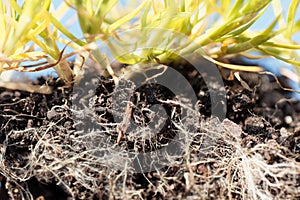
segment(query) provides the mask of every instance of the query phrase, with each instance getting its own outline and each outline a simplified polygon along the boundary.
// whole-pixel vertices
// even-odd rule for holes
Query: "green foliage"
[[[23,70],[20,66],[24,61],[32,60],[36,61],[46,57],[49,63],[58,63],[55,67],[61,77],[68,81],[72,80],[74,73],[68,65],[59,48],[58,43],[68,44],[68,42],[62,39],[62,35],[72,41],[71,45],[75,52],[83,54],[84,50],[91,51],[93,58],[100,63],[107,59],[104,54],[92,44],[98,40],[104,41],[118,61],[123,63],[134,64],[152,61],[164,62],[168,59],[177,59],[167,49],[177,42],[176,54],[181,55],[197,51],[212,60],[225,67],[229,66],[223,62],[227,56],[241,54],[245,55],[250,52],[255,51],[267,56],[271,56],[300,67],[299,45],[293,41],[292,36],[300,31],[300,19],[295,19],[300,0],[291,0],[286,19],[283,17],[281,0],[255,0],[251,1],[241,0],[137,0],[128,2],[125,7],[117,0],[67,0],[62,2],[59,9],[54,8],[52,0],[29,0],[20,5],[13,0],[1,0],[0,5],[0,34],[0,48],[1,54],[0,73],[4,70],[12,69]],[[59,19],[70,9],[75,10],[84,38],[76,38]],[[274,21],[258,32],[249,29],[263,14],[271,5],[276,16]],[[169,30],[180,33],[186,36],[189,40],[179,41],[170,34],[166,35],[163,30]],[[161,44],[157,47],[140,51],[134,51],[150,45]],[[118,33],[133,29],[139,30],[127,35],[118,35]],[[131,45],[131,38],[141,38]],[[118,44],[106,40],[114,37]],[[40,48],[39,50],[30,46],[31,42]],[[158,31],[149,33],[153,28]],[[142,35],[147,35],[147,38],[139,37]],[[274,28],[278,24],[280,28]],[[197,48],[201,46],[201,51]],[[131,50],[134,45],[135,49]],[[110,63],[109,59],[106,64]]]
[[[53,14],[52,10],[50,9],[52,1],[50,0],[26,0],[20,6],[15,0],[3,1],[0,2],[0,55],[1,53],[0,62],[0,73],[5,70],[31,71],[35,71],[35,69],[27,69],[21,66],[21,64],[30,61],[38,61],[45,58],[50,63],[59,63],[54,66],[60,76],[67,81],[72,81],[73,76],[72,71],[66,60],[60,59],[61,55],[61,51],[58,47],[58,42],[60,39],[57,32],[59,30],[71,39],[75,40],[80,44],[84,44],[77,41],[76,37],[69,33]],[[47,68],[47,65],[41,68]]]

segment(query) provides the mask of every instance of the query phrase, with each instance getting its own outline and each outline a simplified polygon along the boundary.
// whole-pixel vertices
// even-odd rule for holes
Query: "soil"
[[[226,96],[227,120],[221,121],[211,115],[211,103],[207,85],[215,82],[214,77],[209,78],[211,82],[207,82],[188,63],[168,63],[188,79],[198,99],[196,113],[191,120],[198,120],[201,124],[194,133],[190,133],[191,141],[187,147],[188,151],[180,157],[176,156],[178,152],[168,152],[174,164],[166,166],[167,161],[163,160],[152,168],[151,158],[141,158],[132,156],[133,166],[141,165],[153,169],[148,172],[138,173],[131,169],[123,170],[114,166],[118,164],[118,159],[112,161],[104,157],[107,152],[117,149],[138,153],[153,152],[169,144],[181,130],[177,125],[183,120],[183,105],[176,103],[178,97],[166,87],[152,83],[133,90],[135,83],[121,79],[117,87],[112,78],[90,75],[77,86],[69,88],[55,78],[41,78],[33,84],[52,86],[53,94],[41,94],[0,88],[0,143],[1,153],[0,182],[0,199],[82,199],[244,199],[250,199],[257,194],[252,193],[245,174],[258,174],[254,182],[258,184],[254,189],[272,197],[291,199],[300,199],[300,114],[300,102],[287,98],[290,93],[283,90],[273,77],[265,74],[240,72],[241,81],[235,79],[229,81],[230,71],[222,70]],[[166,118],[159,132],[154,134],[145,129],[155,117],[149,108],[158,104],[163,106]],[[282,86],[289,87],[287,79],[283,77],[278,77]],[[245,158],[250,158],[248,171],[243,168]],[[222,87],[216,85],[214,93],[222,95]],[[120,104],[116,107],[112,99],[118,97]],[[285,170],[279,172],[276,165],[281,165]],[[295,164],[294,172],[286,165]],[[251,159],[261,158],[251,164]],[[127,125],[130,120],[134,127]],[[116,144],[121,134],[120,144]],[[130,95],[129,101],[124,97]],[[107,165],[102,164],[107,159]],[[243,157],[243,151],[247,156]]]

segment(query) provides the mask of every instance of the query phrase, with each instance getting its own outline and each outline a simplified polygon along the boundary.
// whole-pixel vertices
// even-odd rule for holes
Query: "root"
[[[7,177],[7,182],[15,185],[19,192],[18,196],[12,193],[13,188],[8,188],[13,199],[33,199],[25,183],[33,177],[43,183],[56,183],[73,199],[145,199],[149,197],[164,198],[191,199],[294,199],[300,198],[300,164],[296,160],[297,154],[273,138],[263,142],[256,141],[254,137],[243,132],[240,126],[227,119],[221,122],[216,118],[203,118],[191,105],[173,100],[158,100],[171,108],[179,107],[188,114],[181,116],[176,109],[172,110],[171,118],[166,122],[169,129],[165,129],[161,132],[153,134],[153,129],[147,125],[145,120],[143,125],[127,129],[126,136],[120,145],[116,145],[117,135],[117,127],[123,122],[118,123],[109,121],[110,114],[114,112],[121,116],[126,116],[117,110],[104,104],[99,106],[99,102],[111,100],[100,97],[91,97],[92,101],[88,103],[83,101],[84,107],[55,106],[49,112],[48,123],[38,127],[33,127],[18,131],[11,131],[6,137],[4,144],[1,148],[1,156],[0,173]],[[139,111],[136,107],[132,118],[139,123],[143,122],[143,115],[139,115]],[[175,151],[162,150],[173,142],[177,145]],[[162,115],[149,113],[151,119]],[[150,113],[151,109],[141,108],[142,112]],[[97,116],[92,109],[97,104]],[[137,169],[149,169],[140,173]],[[91,122],[91,126],[85,126],[87,122]],[[283,141],[286,136],[282,135]]]

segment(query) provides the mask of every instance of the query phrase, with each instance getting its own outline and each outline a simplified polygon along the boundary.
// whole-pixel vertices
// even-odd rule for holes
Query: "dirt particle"
[[[284,120],[286,124],[290,124],[294,121],[293,120],[292,116],[288,115],[289,116],[285,116]]]

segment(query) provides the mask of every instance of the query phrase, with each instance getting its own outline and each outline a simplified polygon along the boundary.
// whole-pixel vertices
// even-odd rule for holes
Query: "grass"
[[[133,1],[124,8],[118,0],[65,0],[55,9],[51,0],[27,0],[21,3],[11,0],[1,0],[0,5],[0,73],[8,70],[29,71],[38,71],[53,67],[59,76],[68,84],[81,80],[83,62],[73,66],[66,60],[75,54],[84,61],[90,59],[94,61],[95,66],[117,76],[110,65],[114,58],[121,63],[131,65],[143,72],[145,63],[167,63],[175,60],[180,56],[195,52],[218,65],[228,69],[250,71],[263,71],[259,66],[241,66],[228,63],[227,59],[233,56],[241,55],[254,59],[266,56],[271,56],[296,66],[300,67],[299,46],[292,38],[294,34],[300,32],[300,20],[295,17],[300,0],[291,0],[286,19],[281,12],[281,0],[255,0],[251,1],[237,0],[155,0]],[[167,161],[172,161],[165,171],[155,167],[151,175],[157,178],[155,187],[146,174],[142,175],[149,183],[148,189],[165,196],[178,185],[185,185],[186,192],[193,198],[206,198],[206,192],[227,199],[254,199],[295,198],[300,196],[296,183],[299,178],[300,168],[296,160],[297,156],[277,141],[271,139],[265,142],[257,141],[247,134],[248,144],[242,144],[242,132],[239,126],[227,120],[221,122],[214,118],[210,118],[200,124],[194,123],[198,132],[187,132],[185,124],[174,124],[187,141],[193,141],[192,145],[186,145],[183,162],[178,162],[176,155],[166,154]],[[6,140],[18,138],[22,141],[28,141],[28,135],[33,138],[30,142],[35,143],[34,148],[28,148],[28,152],[17,161],[13,160],[1,163],[1,173],[15,182],[24,198],[29,199],[33,196],[18,183],[34,177],[43,182],[56,182],[72,196],[84,199],[93,193],[104,193],[112,199],[127,199],[142,197],[143,192],[132,188],[134,171],[131,158],[128,158],[126,146],[107,145],[107,138],[103,138],[106,133],[113,135],[112,127],[116,124],[104,123],[100,125],[106,128],[104,132],[93,130],[85,134],[76,131],[71,134],[57,122],[8,133]],[[60,20],[69,9],[75,10],[84,38],[76,38]],[[271,23],[258,32],[254,32],[250,28],[263,14],[270,5],[274,9],[275,17]],[[141,142],[150,134],[149,130],[140,128],[137,136],[128,136],[135,147],[146,148],[146,144]],[[82,110],[55,105],[52,109],[59,109],[63,116],[69,116],[71,112],[81,114]],[[197,123],[199,115],[194,108],[181,105],[189,110]],[[4,146],[3,152],[10,148],[18,148],[25,144],[21,142]],[[101,47],[107,47],[112,57],[105,53]],[[134,70],[129,66],[123,72],[130,73]],[[91,122],[93,113],[85,113]],[[98,156],[109,152],[110,158]],[[260,53],[257,57],[251,56],[253,52]],[[149,145],[155,146],[159,142],[153,141]],[[72,52],[66,52],[67,47],[72,47]],[[115,112],[106,107],[107,111]],[[257,144],[251,147],[252,142]],[[60,45],[66,46],[60,49]]]
[[[215,0],[207,1],[178,0],[174,1],[166,0],[155,0],[133,1],[124,7],[118,0],[107,1],[99,0],[64,0],[58,8],[53,7],[51,0],[38,1],[34,0],[25,1],[21,5],[12,0],[2,0],[0,5],[1,9],[1,32],[0,43],[1,59],[0,72],[7,70],[32,71],[32,66],[39,70],[54,67],[60,77],[71,83],[75,75],[79,76],[80,66],[75,65],[76,70],[72,70],[66,59],[69,55],[63,56],[64,50],[57,48],[61,43],[72,46],[75,53],[87,58],[91,57],[98,63],[98,67],[105,68],[110,65],[111,60],[107,60],[107,55],[101,52],[98,45],[91,45],[98,41],[103,41],[111,52],[119,62],[127,64],[136,64],[148,62],[158,62],[165,63],[171,59],[176,59],[176,55],[184,55],[193,52],[197,52],[217,64],[226,68],[254,71],[262,70],[256,67],[232,66],[226,62],[226,57],[240,55],[251,57],[248,53],[257,52],[262,56],[271,56],[296,66],[300,66],[299,57],[299,45],[291,37],[300,30],[300,19],[296,18],[296,12],[299,5],[299,0],[291,0],[286,19],[283,15],[281,1],[262,0],[248,1]],[[60,19],[69,9],[74,9],[77,14],[78,19],[84,38],[77,38],[65,28]],[[271,5],[276,16],[271,24],[261,27],[262,31],[254,32],[249,29]],[[180,43],[175,49],[167,49],[178,41],[170,35],[165,35],[165,40],[160,37],[164,29],[180,33],[188,38]],[[149,34],[149,30],[151,35],[150,40],[146,40],[142,37],[131,46],[135,45],[136,49],[128,49],[128,39]],[[38,61],[42,59],[47,60],[48,64],[36,62],[34,66],[23,64],[29,61]],[[158,43],[163,44],[160,48],[138,49],[147,46],[153,46]],[[138,30],[125,37],[121,34],[133,28]],[[109,42],[110,37],[119,42],[117,44]],[[74,43],[62,39],[62,35]],[[279,28],[274,27],[279,23]]]

